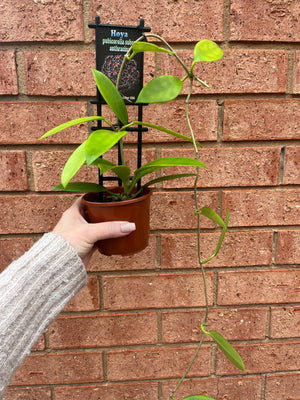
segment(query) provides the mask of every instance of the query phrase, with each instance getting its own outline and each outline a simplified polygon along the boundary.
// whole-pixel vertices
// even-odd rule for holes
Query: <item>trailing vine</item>
[[[206,276],[203,264],[207,263],[217,255],[223,241],[229,222],[229,213],[228,211],[224,222],[212,209],[203,206],[200,210],[198,196],[198,183],[200,176],[200,169],[197,165],[193,188],[195,203],[195,208],[194,213],[197,219],[197,253],[198,263],[202,273],[205,302],[205,315],[201,327],[201,337],[193,357],[181,378],[169,396],[168,400],[176,400],[174,396],[177,391],[187,376],[198,355],[203,343],[205,335],[209,335],[232,363],[242,370],[245,370],[244,364],[240,356],[236,351],[222,335],[215,331],[206,331],[207,322],[209,313],[209,304],[208,300]],[[205,61],[216,61],[223,56],[223,52],[214,42],[208,41],[197,42],[194,52],[194,61],[190,69],[186,65],[181,59],[168,42],[158,35],[152,34],[146,34],[138,39],[128,51],[124,57],[123,62],[118,75],[116,87],[118,86],[123,69],[127,61],[130,61],[137,53],[134,48],[136,43],[140,43],[139,51],[163,51],[163,48],[159,48],[152,43],[148,47],[148,42],[144,42],[145,38],[153,38],[161,42],[168,49],[168,53],[175,56],[176,59],[183,68],[186,74],[181,80],[182,83],[189,78],[189,89],[185,101],[185,115],[193,146],[196,160],[200,160],[198,146],[190,120],[189,113],[189,105],[193,90],[195,80],[204,86],[209,88],[207,83],[194,74],[194,67],[196,62]],[[203,215],[208,217],[223,228],[215,252],[207,259],[203,261],[201,257],[201,233],[200,216]],[[209,397],[201,395],[191,395],[182,400],[216,400]],[[152,103],[156,102],[150,96],[147,100]],[[123,146],[120,147],[122,152]]]

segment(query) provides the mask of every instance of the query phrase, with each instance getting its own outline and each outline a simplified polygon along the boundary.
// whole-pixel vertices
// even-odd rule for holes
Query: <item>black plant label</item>
[[[110,26],[99,26],[96,32],[97,69],[102,72],[116,85],[118,75],[124,56],[130,48],[133,42],[142,36],[141,31],[133,27],[127,27],[108,25]],[[134,104],[143,85],[143,54],[141,53],[135,56],[135,58],[127,62],[124,68],[119,84],[119,90],[125,101]]]

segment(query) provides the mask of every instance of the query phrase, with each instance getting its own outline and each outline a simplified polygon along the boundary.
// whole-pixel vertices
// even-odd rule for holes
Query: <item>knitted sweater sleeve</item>
[[[7,267],[0,275],[0,400],[13,374],[20,365],[36,341],[67,303],[87,282],[86,271],[82,262],[73,248],[61,237],[53,233],[47,233],[26,253]]]

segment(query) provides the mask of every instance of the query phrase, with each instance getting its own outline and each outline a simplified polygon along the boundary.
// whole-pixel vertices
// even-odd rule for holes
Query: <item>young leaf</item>
[[[161,168],[177,166],[191,166],[207,168],[206,167],[201,161],[192,158],[184,157],[163,157],[165,158],[160,158],[149,162],[138,169],[138,171],[142,171],[149,168],[153,167],[157,167]]]
[[[169,180],[171,180],[183,178],[194,176],[197,176],[197,174],[187,173],[185,174],[178,174],[166,175],[152,180],[143,185],[143,187],[145,187],[161,182]]]
[[[214,42],[209,40],[202,40],[195,45],[194,52],[194,62],[211,62],[216,61],[222,58],[223,56],[223,52],[221,48]]]
[[[125,189],[126,187],[130,177],[130,168],[126,166],[122,165],[118,166],[115,166],[110,169],[122,180],[123,185]]]
[[[130,189],[131,190],[137,182],[139,180],[144,176],[161,169],[174,166],[187,166],[202,167],[206,168],[204,164],[197,160],[191,158],[177,157],[171,157],[167,158],[162,158],[154,160],[144,165],[135,171],[131,184]],[[151,181],[151,184],[156,182]],[[166,178],[161,180],[167,180]],[[189,175],[192,176],[193,174]]]
[[[64,188],[65,187],[67,186],[69,182],[78,171],[85,162],[86,161],[85,156],[85,152],[86,142],[88,141],[84,141],[72,154],[67,161],[62,172],[61,178],[61,182]]]
[[[167,102],[172,100],[176,98],[180,93],[182,89],[183,85],[179,78],[171,75],[163,75],[153,79],[144,86],[139,95],[135,103],[156,103]]]
[[[118,91],[116,87],[112,82],[106,75],[99,71],[92,69],[95,81],[100,92],[105,101],[112,110],[116,116],[121,122],[124,126],[128,123],[128,116],[127,109],[122,97]]]
[[[158,46],[154,44],[146,42],[140,42],[135,42],[132,44],[132,48],[134,55],[141,52],[163,52],[171,54],[174,54],[174,52]]]
[[[207,397],[209,396],[199,395],[191,395],[186,397],[182,400],[216,400],[215,398]]]
[[[134,121],[128,125],[141,125],[152,128],[171,135],[178,138],[182,139],[186,141],[193,142],[191,138],[187,136],[183,135],[179,133],[155,124],[138,121]],[[200,147],[202,147],[201,143],[196,141],[196,144]]]
[[[239,354],[238,353],[226,339],[219,333],[215,331],[211,330],[212,331],[206,332],[215,342],[223,353],[235,366],[243,371],[245,371],[245,367],[243,362]]]
[[[105,188],[102,186],[94,183],[84,182],[71,182],[65,187],[61,184],[56,186],[51,190],[54,191],[61,191],[59,190],[74,192],[85,193],[92,192],[97,193],[105,191]]]
[[[208,207],[203,207],[200,212],[196,212],[195,210],[195,214],[203,215],[210,219],[219,225],[223,227],[225,227],[225,223],[224,222],[218,214],[210,208]]]
[[[227,212],[226,217],[224,222],[224,226],[220,235],[215,251],[209,258],[201,262],[204,264],[208,262],[217,255],[220,249],[224,239],[226,231],[227,231],[230,215],[229,211],[227,209]]]
[[[118,166],[117,165],[109,161],[102,158],[98,158],[91,164],[96,166],[99,168],[100,172],[101,175],[110,170],[114,167]]]
[[[85,153],[86,161],[88,166],[92,164],[96,159],[102,155],[116,144],[121,138],[127,134],[127,131],[115,132],[103,129],[97,130],[92,133],[87,140],[86,144]]]
[[[46,138],[59,132],[73,126],[87,122],[95,120],[104,120],[106,121],[104,117],[96,116],[90,116],[88,117],[84,117],[69,121],[58,126],[50,130],[43,135],[40,139],[40,140]]]

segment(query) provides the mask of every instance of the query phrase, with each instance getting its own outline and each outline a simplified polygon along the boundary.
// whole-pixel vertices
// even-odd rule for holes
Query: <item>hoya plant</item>
[[[189,103],[194,83],[197,82],[209,88],[207,83],[198,77],[194,70],[198,63],[219,61],[223,56],[223,52],[217,44],[208,40],[202,40],[195,45],[193,53],[193,60],[190,66],[186,65],[170,45],[160,36],[152,34],[146,34],[132,44],[124,58],[118,76],[116,84],[100,71],[92,70],[96,84],[103,98],[114,114],[114,122],[103,116],[91,116],[77,119],[67,122],[52,129],[43,135],[42,139],[48,137],[75,125],[100,119],[105,126],[91,133],[89,137],[75,150],[66,163],[61,176],[61,183],[53,189],[60,190],[83,192],[107,192],[121,201],[139,196],[145,187],[163,181],[194,176],[194,191],[195,207],[193,212],[197,220],[198,261],[202,274],[204,285],[204,292],[206,303],[206,312],[201,328],[202,336],[194,356],[182,377],[170,395],[168,400],[177,400],[174,396],[179,387],[186,377],[196,358],[202,346],[205,335],[210,336],[229,361],[241,370],[245,371],[244,363],[238,353],[226,339],[219,333],[213,330],[206,331],[209,309],[204,265],[216,257],[221,247],[229,222],[229,214],[228,210],[224,220],[214,211],[207,206],[199,207],[197,186],[200,168],[207,168],[199,159],[199,149],[201,145],[195,138],[189,115]],[[176,58],[183,70],[183,76],[163,75],[150,80],[140,92],[136,102],[143,104],[162,103],[174,100],[182,91],[184,82],[189,81],[189,88],[185,103],[185,114],[189,136],[149,122],[141,121],[129,121],[127,107],[118,88],[124,66],[139,52],[160,52]],[[161,158],[150,161],[134,171],[131,171],[124,161],[123,138],[128,133],[128,129],[136,125],[140,125],[160,131],[192,143],[195,154],[194,158],[178,157]],[[76,182],[70,181],[84,164],[88,166],[98,166],[101,175],[111,170],[122,182],[123,191],[119,194],[111,193],[109,189],[97,183]],[[200,244],[200,215],[208,218],[220,227],[220,236],[213,254],[205,260],[201,259]],[[145,180],[149,174],[170,167],[195,167],[195,173],[186,172],[160,176],[154,179]],[[119,142],[121,165],[117,165],[105,159],[105,153],[116,145]],[[182,400],[217,400],[200,394],[187,396]],[[162,47],[148,41],[151,37],[160,42]],[[137,184],[142,179],[141,189],[136,190]]]
[[[43,139],[62,131],[75,125],[97,120],[101,120],[106,127],[92,132],[87,139],[75,150],[66,163],[61,176],[61,183],[52,190],[61,190],[81,192],[106,192],[110,193],[108,188],[95,183],[81,182],[70,182],[83,165],[93,165],[98,167],[101,175],[111,170],[121,181],[123,192],[119,194],[113,194],[121,200],[126,200],[138,196],[146,187],[162,181],[193,176],[197,176],[193,173],[185,173],[165,175],[153,180],[144,181],[139,191],[134,190],[138,181],[156,171],[170,167],[190,167],[207,168],[199,159],[184,157],[168,157],[156,159],[133,171],[125,164],[122,138],[128,133],[128,128],[139,125],[155,129],[186,141],[193,142],[196,147],[201,145],[192,138],[164,127],[145,121],[129,121],[127,107],[118,89],[118,84],[126,61],[130,61],[137,53],[147,51],[168,53],[175,56],[184,67],[186,74],[182,79],[172,75],[163,75],[153,79],[142,89],[135,103],[161,103],[173,100],[181,93],[184,81],[192,76],[204,84],[193,72],[195,64],[202,61],[216,61],[222,57],[222,50],[213,42],[205,40],[196,44],[194,52],[194,60],[189,70],[173,50],[163,48],[151,43],[138,41],[134,43],[125,57],[119,73],[116,87],[106,75],[99,71],[92,70],[95,81],[101,95],[115,115],[114,120],[110,121],[103,116],[92,116],[80,118],[62,124],[45,133],[40,139]],[[105,159],[105,153],[119,142],[122,165],[117,165]]]

